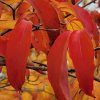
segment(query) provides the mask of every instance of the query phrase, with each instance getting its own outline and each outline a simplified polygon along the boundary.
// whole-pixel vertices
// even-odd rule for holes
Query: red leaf
[[[39,51],[43,51],[47,53],[49,50],[49,39],[46,31],[38,30],[36,31],[34,31],[34,35],[32,37],[32,43],[35,48]]]
[[[27,58],[29,54],[30,49],[31,39],[32,24],[31,22],[23,20],[21,20],[15,27],[11,33],[10,34],[9,41],[8,39],[7,46],[6,59],[7,71],[8,79],[11,85],[18,91],[20,91],[23,84],[25,80],[25,73]]]
[[[68,76],[68,70],[66,66],[66,61],[67,63],[66,58],[66,53],[68,41],[70,33],[71,32],[65,32],[61,34],[55,41],[55,42],[51,48],[49,53],[48,56],[48,60],[47,58],[48,64],[48,77],[51,84],[54,90],[57,100],[71,100],[70,93],[69,93],[68,78],[67,80]]]
[[[88,95],[93,96],[92,94],[93,86],[93,76],[95,67],[94,66],[94,52],[92,44],[90,37],[89,37],[87,32],[84,30],[82,31],[74,31],[70,37],[69,42],[69,52],[73,62],[74,66],[76,70],[76,74],[78,79],[80,88]]]
[[[26,73],[25,74],[27,77],[30,76],[30,70],[28,69],[26,69]]]
[[[60,22],[56,11],[54,7],[51,5],[49,0],[28,0],[37,11],[39,16],[40,16],[41,20],[42,20],[43,24],[45,27],[45,28],[50,29],[59,29],[60,27]],[[60,31],[58,30],[54,30],[56,31],[49,31],[48,34],[52,42],[54,42],[54,41],[60,33]]]
[[[0,74],[2,70],[2,66],[0,66]]]
[[[4,58],[6,54],[6,50],[7,40],[2,36],[0,36],[0,56],[4,56]]]
[[[19,16],[23,15],[28,9],[30,7],[29,3],[25,2],[21,2],[23,3],[18,7],[16,14]]]
[[[32,21],[33,25],[37,25],[41,23],[42,23],[38,17],[37,13],[32,14],[30,16],[30,20]]]
[[[100,25],[100,13],[99,12],[95,10],[96,11],[92,11],[91,14],[93,18],[99,27]]]
[[[35,48],[39,51],[43,51],[47,53],[49,50],[49,46],[50,48],[49,44],[50,42],[47,32],[43,30],[36,30],[33,32],[32,39],[32,44],[34,47]],[[37,27],[39,23],[37,22],[39,22],[38,19],[37,15],[36,14],[31,18],[30,18],[33,23],[33,25],[37,25]],[[41,28],[44,28],[42,25]]]
[[[77,16],[83,24],[90,36],[91,38],[92,36],[97,44],[98,44],[99,40],[99,33],[95,23],[92,18],[92,17],[88,12],[87,10],[86,12],[86,10],[82,8],[77,6],[73,6],[77,15]]]

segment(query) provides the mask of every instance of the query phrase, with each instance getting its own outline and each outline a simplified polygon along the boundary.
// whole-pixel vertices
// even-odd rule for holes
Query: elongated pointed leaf
[[[89,37],[87,32],[84,30],[82,31],[74,31],[70,37],[69,42],[69,52],[73,62],[74,66],[76,70],[76,74],[78,79],[80,88],[88,95],[93,96],[92,94],[93,86],[93,76],[95,67],[94,66],[94,52],[92,44],[90,37]]]
[[[56,11],[54,7],[51,5],[49,0],[28,0],[36,10],[38,13],[38,14],[40,17],[42,21],[44,26],[46,27],[44,28],[51,29],[59,29],[60,27],[60,22]],[[60,31],[58,30],[54,30],[56,31],[48,31],[49,36],[52,41],[54,42],[54,41],[60,33]]]
[[[15,28],[13,30],[10,34],[9,41],[8,39],[7,46],[6,59],[7,71],[8,79],[11,85],[18,91],[20,91],[23,84],[25,80],[25,70],[26,66],[27,58],[29,54],[31,41],[31,37],[32,23],[28,21],[22,20],[15,26]]]
[[[82,23],[86,29],[90,36],[91,37],[93,37],[96,43],[97,45],[99,41],[99,33],[95,23],[92,18],[90,14],[89,14],[87,10],[86,12],[86,10],[82,8],[77,6],[73,6],[73,8],[74,8],[77,15],[77,16]]]
[[[48,77],[51,84],[54,90],[57,100],[71,100],[69,90],[68,81],[67,77],[68,79],[68,70],[66,64],[67,60],[66,62],[66,52],[67,48],[68,40],[70,33],[71,32],[65,32],[63,33],[57,38],[55,42],[51,48],[49,53],[48,56],[48,60],[47,58],[48,62]]]

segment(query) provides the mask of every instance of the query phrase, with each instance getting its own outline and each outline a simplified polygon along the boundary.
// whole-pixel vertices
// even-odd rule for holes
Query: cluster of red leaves
[[[48,78],[55,92],[55,93],[57,100],[71,100],[70,91],[69,93],[68,76],[68,72],[66,60],[66,54],[67,50],[68,50],[74,66],[76,71],[76,75],[79,82],[79,85],[83,92],[87,93],[86,94],[95,97],[92,93],[93,87],[93,76],[95,67],[94,64],[94,53],[93,46],[91,40],[92,39],[96,40],[95,41],[97,45],[98,44],[99,38],[99,36],[97,28],[90,14],[85,10],[84,9],[77,6],[71,5],[70,6],[75,14],[73,16],[77,18],[82,23],[83,27],[83,29],[79,30],[75,30],[71,31],[61,27],[60,20],[60,18],[57,10],[60,10],[53,5],[52,4],[54,0],[27,0],[32,6],[32,7],[36,9],[37,13],[41,20],[43,24],[43,28],[50,29],[52,30],[45,32],[41,30],[35,31],[33,36],[32,31],[32,24],[36,23],[36,21],[34,17],[29,21],[25,20],[25,15],[23,18],[23,13],[24,13],[28,6],[25,2],[22,4],[17,11],[17,15],[21,16],[17,22],[13,30],[5,35],[0,37],[0,55],[5,57],[6,58],[6,62],[8,79],[10,83],[17,91],[21,91],[21,88],[25,80],[25,72],[26,68],[27,58],[29,54],[31,42],[35,48],[39,51],[43,51],[48,52],[47,60],[48,72]],[[68,0],[57,0],[55,1],[59,3],[65,2]],[[25,10],[21,11],[20,11],[23,7],[24,9]],[[49,46],[49,42],[50,40],[50,44]],[[64,22],[64,17],[63,20]]]

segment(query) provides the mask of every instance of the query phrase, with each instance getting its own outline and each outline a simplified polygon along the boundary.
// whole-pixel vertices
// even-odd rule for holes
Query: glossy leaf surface
[[[70,37],[70,32],[65,32],[63,33],[57,38],[55,42],[51,48],[49,53],[48,56],[48,60],[47,58],[48,62],[48,77],[51,84],[55,92],[55,94],[57,98],[57,100],[71,100],[70,94],[69,91],[68,78],[67,80],[68,76],[68,70],[66,64],[67,63],[66,58],[66,51],[68,47],[67,48],[68,43],[69,35]]]
[[[83,91],[87,94],[91,96],[93,96],[92,92],[93,88],[93,82],[94,68],[95,70],[94,63],[94,52],[92,44],[90,37],[89,37],[87,32],[84,30],[82,31],[74,31],[70,37],[69,42],[69,50],[70,56],[72,59],[74,66],[76,70],[76,74],[79,82],[79,85],[82,90]]]
[[[16,24],[15,28],[13,30],[10,34],[9,41],[8,39],[7,46],[6,59],[7,71],[8,79],[11,85],[18,91],[20,91],[23,84],[25,80],[25,72],[27,60],[27,58],[29,54],[31,41],[31,37],[32,23],[28,21],[22,20],[17,24]]]

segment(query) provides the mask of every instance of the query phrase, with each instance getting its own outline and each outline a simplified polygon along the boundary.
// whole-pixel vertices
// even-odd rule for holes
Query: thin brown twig
[[[21,0],[19,4],[16,6],[15,10],[22,4],[24,0]]]
[[[37,62],[34,63],[40,64],[39,67],[37,67],[30,64],[27,64],[27,66],[26,67],[27,69],[31,69],[36,71],[47,71],[47,65],[43,64],[42,66],[40,66],[41,64]],[[70,73],[75,73],[76,72],[75,69],[68,69],[68,76],[73,77],[73,78],[76,78],[76,76]],[[0,66],[2,65],[3,66],[7,65],[5,64],[5,61],[3,57],[0,57]],[[97,77],[94,76],[94,80],[100,82],[100,79],[97,78]],[[31,65],[31,66],[30,65]],[[44,66],[43,66],[44,65]]]
[[[96,2],[96,0],[92,0],[92,1],[81,7],[84,8],[89,5]]]
[[[38,30],[50,31],[58,31],[60,29],[51,29],[41,28]]]
[[[14,8],[10,5],[6,3],[5,2],[0,0],[0,4],[1,3],[9,7],[12,11],[13,20],[17,19],[16,18],[16,9],[21,5],[24,0],[20,0],[22,1],[15,7],[17,8]]]
[[[0,89],[3,88],[10,86],[10,84],[5,84],[4,86],[0,86]]]
[[[47,67],[47,65],[45,64],[40,63],[40,62],[33,61],[31,62],[41,65],[39,66],[43,66]]]
[[[13,20],[15,20],[15,12],[14,8],[10,5],[0,0],[1,3],[9,7],[12,11]]]
[[[47,68],[43,66],[41,67],[42,66],[37,67],[33,66],[28,66],[25,68],[30,69],[37,71],[41,70],[42,71],[47,71]]]
[[[73,78],[78,78],[76,76],[69,73],[68,72],[68,76],[72,77]],[[98,82],[100,82],[100,79],[99,79],[94,76],[94,80]]]
[[[79,0],[75,5],[79,5],[83,0]]]
[[[95,49],[94,47],[94,51],[100,50],[100,47],[96,47]]]
[[[13,7],[12,6],[8,4],[3,1],[0,0],[0,4],[1,3],[7,6],[11,9],[13,10]]]
[[[0,32],[0,36],[2,36],[8,32],[12,31],[12,29],[7,29],[7,30],[1,33]]]

